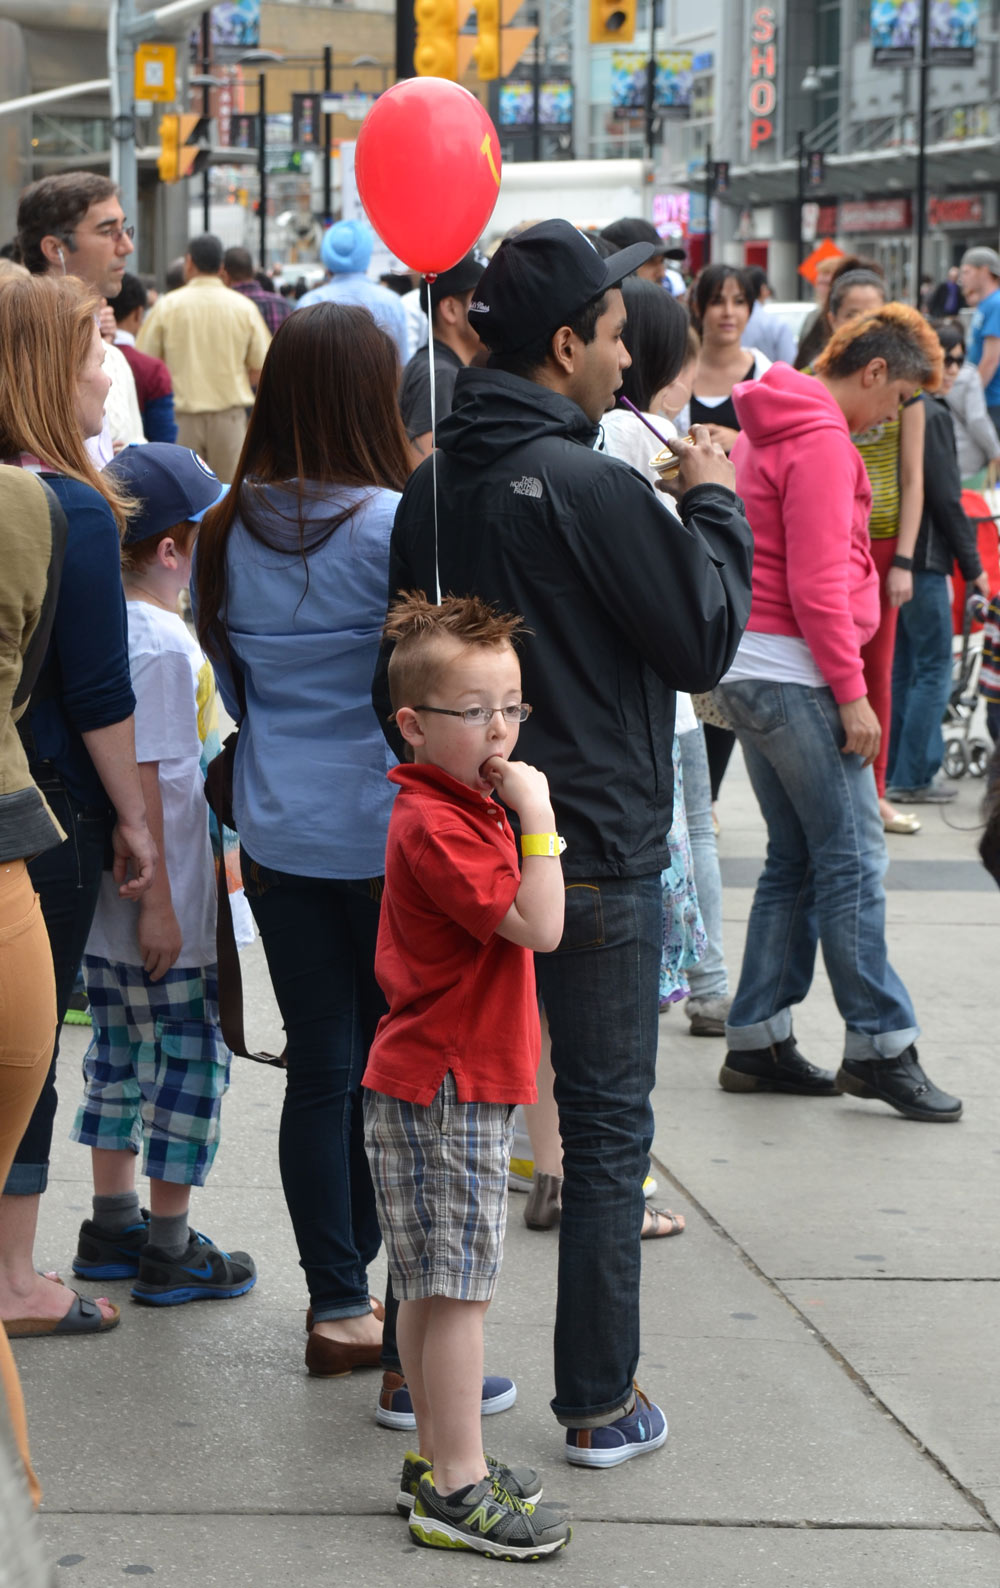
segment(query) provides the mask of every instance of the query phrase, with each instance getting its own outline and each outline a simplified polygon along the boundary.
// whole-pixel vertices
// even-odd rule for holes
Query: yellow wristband
[[[566,849],[566,840],[556,833],[528,834],[521,834],[521,851],[523,857],[534,856],[553,857],[558,858]]]

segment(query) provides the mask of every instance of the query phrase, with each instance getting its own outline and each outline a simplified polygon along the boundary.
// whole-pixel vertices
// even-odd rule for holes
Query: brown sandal
[[[685,1226],[684,1216],[675,1214],[670,1209],[655,1209],[647,1205],[644,1215],[644,1227],[640,1238],[644,1240],[666,1238],[683,1233]],[[647,1227],[645,1221],[647,1214],[650,1221]],[[667,1228],[661,1228],[661,1223],[666,1223]]]

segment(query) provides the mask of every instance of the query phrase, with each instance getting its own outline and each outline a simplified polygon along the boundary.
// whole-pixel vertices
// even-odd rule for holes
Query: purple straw
[[[624,395],[619,395],[618,400],[619,404],[623,405],[639,418],[661,443],[662,448],[670,450],[667,440],[635,405]]]

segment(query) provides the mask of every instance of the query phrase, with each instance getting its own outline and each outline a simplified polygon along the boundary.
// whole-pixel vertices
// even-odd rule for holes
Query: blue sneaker
[[[137,1280],[130,1293],[134,1301],[157,1306],[171,1306],[204,1299],[230,1299],[244,1294],[256,1284],[257,1272],[252,1258],[245,1252],[225,1253],[205,1236],[190,1228],[188,1248],[178,1259],[148,1244],[142,1249]]]
[[[632,1412],[610,1424],[591,1429],[568,1429],[566,1433],[566,1457],[571,1464],[602,1468],[617,1465],[634,1457],[657,1449],[665,1443],[668,1431],[665,1414],[635,1385],[636,1404]]]
[[[111,1233],[92,1220],[84,1220],[79,1231],[77,1252],[72,1263],[72,1270],[77,1276],[92,1280],[112,1280],[132,1278],[138,1274],[140,1254],[148,1239],[149,1210],[141,1209],[139,1221],[119,1232]]]
[[[375,1417],[378,1425],[396,1429],[414,1429],[416,1424],[411,1398],[404,1379],[400,1374],[385,1370]],[[515,1403],[517,1396],[516,1384],[511,1379],[498,1376],[487,1376],[483,1381],[481,1413],[485,1416],[505,1411]]]

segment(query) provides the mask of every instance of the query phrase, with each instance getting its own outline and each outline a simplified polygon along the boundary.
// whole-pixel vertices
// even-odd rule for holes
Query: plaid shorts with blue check
[[[143,1173],[157,1180],[202,1187],[211,1167],[219,1142],[221,1101],[228,1087],[231,1056],[219,1029],[217,966],[176,968],[154,983],[141,966],[119,964],[86,954],[83,971],[95,1033],[83,1061],[84,1094],[70,1133],[70,1138],[92,1148],[143,1153]]]
[[[365,1091],[365,1142],[394,1292],[399,1300],[420,1300],[434,1295],[475,1302],[491,1300],[501,1268],[507,1208],[508,1172],[513,1135],[514,1107],[505,1103],[458,1102],[454,1077],[449,1071],[430,1105],[424,1106],[371,1091]]]

